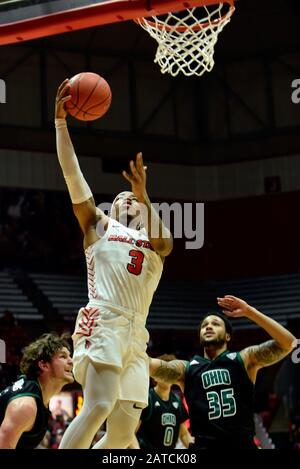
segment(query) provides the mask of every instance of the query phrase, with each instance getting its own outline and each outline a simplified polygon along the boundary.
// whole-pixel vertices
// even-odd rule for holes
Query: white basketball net
[[[187,76],[195,75],[200,76],[207,71],[211,71],[214,65],[214,49],[219,34],[230,20],[234,10],[234,6],[227,3],[210,6],[203,6],[196,8],[189,9],[176,13],[172,12],[162,17],[140,18],[135,21],[141,26],[158,42],[158,46],[154,62],[159,64],[162,73],[169,73],[174,77],[180,72]]]

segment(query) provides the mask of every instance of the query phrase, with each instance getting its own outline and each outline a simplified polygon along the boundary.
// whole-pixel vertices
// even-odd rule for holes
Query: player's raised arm
[[[81,171],[78,161],[68,130],[66,120],[67,112],[65,109],[65,104],[71,97],[69,93],[70,89],[69,81],[66,80],[59,86],[56,97],[55,116],[56,138],[57,152],[59,161],[68,189],[73,206],[73,209],[83,232],[86,235],[91,227],[96,225],[97,221],[101,219],[104,227],[108,223],[108,217],[102,212],[96,208],[92,193]]]
[[[241,351],[241,355],[249,374],[255,380],[256,373],[259,369],[273,364],[279,361],[289,354],[296,345],[296,337],[276,321],[262,313],[239,298],[229,295],[222,298],[218,298],[218,305],[225,309],[223,312],[230,317],[247,317],[265,330],[273,339],[258,345],[248,347]]]
[[[147,168],[143,162],[142,153],[138,153],[136,157],[136,162],[130,160],[130,166],[131,174],[129,174],[124,170],[122,174],[130,183],[132,187],[132,191],[140,204],[143,204],[141,208],[141,214],[142,220],[147,232],[151,245],[158,254],[164,257],[168,256],[171,252],[173,248],[173,239],[171,233],[165,226],[152,205],[146,190],[146,172]],[[146,214],[143,208],[144,206],[146,209]]]
[[[171,384],[176,384],[180,386],[182,390],[184,389],[185,373],[186,367],[188,362],[181,360],[173,360],[168,362],[158,359],[149,358],[149,368],[150,376],[157,381],[162,381]]]

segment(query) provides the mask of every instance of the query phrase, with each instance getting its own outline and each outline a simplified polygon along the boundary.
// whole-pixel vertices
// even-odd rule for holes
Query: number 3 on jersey
[[[131,263],[127,263],[127,269],[131,274],[136,275],[140,275],[142,270],[142,266],[144,258],[144,253],[138,250],[133,249],[129,251],[129,255],[131,256]]]

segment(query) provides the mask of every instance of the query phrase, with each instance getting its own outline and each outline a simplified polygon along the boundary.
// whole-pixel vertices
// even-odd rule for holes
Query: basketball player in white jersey
[[[127,448],[134,436],[134,432],[140,417],[141,411],[148,404],[148,361],[146,353],[146,346],[149,336],[145,324],[152,298],[161,277],[164,258],[172,252],[173,243],[171,233],[166,229],[151,205],[146,190],[146,168],[143,164],[141,152],[137,155],[136,162],[130,161],[131,175],[123,171],[123,175],[131,185],[132,192],[122,192],[115,198],[112,208],[112,217],[108,217],[96,207],[91,191],[81,172],[67,128],[64,104],[69,98],[69,83],[66,79],[57,90],[55,120],[58,157],[66,182],[73,205],[73,209],[84,235],[84,246],[87,264],[88,278],[89,304],[79,311],[73,336],[74,346],[74,373],[76,380],[83,386],[84,398],[83,407],[64,434],[60,448],[89,448],[96,432],[107,418],[107,433],[93,448]],[[151,237],[151,230],[156,222],[160,228],[160,236]],[[152,226],[149,222],[152,217]]]

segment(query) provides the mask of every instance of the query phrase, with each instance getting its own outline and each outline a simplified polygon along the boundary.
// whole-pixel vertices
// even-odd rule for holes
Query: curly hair
[[[177,359],[175,355],[173,354],[163,354],[159,356],[156,358],[167,362],[169,362]]]
[[[26,347],[25,347],[22,358],[20,364],[20,371],[28,377],[37,378],[41,371],[38,362],[41,361],[50,362],[55,354],[65,347],[70,351],[70,345],[67,340],[64,336],[60,336],[54,332],[49,333],[44,333],[37,339]]]

